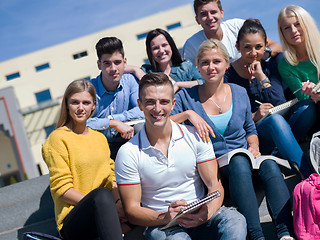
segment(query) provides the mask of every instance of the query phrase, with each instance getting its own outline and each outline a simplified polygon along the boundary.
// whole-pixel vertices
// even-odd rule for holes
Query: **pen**
[[[293,94],[295,94],[301,90],[302,90],[302,87],[293,92]]]
[[[263,104],[263,103],[257,100],[254,101],[260,105]]]
[[[293,94],[295,94],[301,90],[302,90],[302,87],[298,89],[293,92]],[[307,80],[306,83],[309,83],[309,80]]]

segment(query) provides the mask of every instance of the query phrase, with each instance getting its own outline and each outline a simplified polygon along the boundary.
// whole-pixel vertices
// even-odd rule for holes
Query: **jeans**
[[[60,232],[61,235],[64,240],[73,240],[71,239],[79,240],[83,239],[84,240],[96,239],[98,236],[100,240],[122,240],[122,233],[120,223],[115,205],[112,194],[108,189],[104,188],[97,188],[85,196],[70,212],[64,220],[62,228]]]
[[[288,160],[291,165],[296,164],[299,169],[304,177],[308,176],[312,173],[310,168],[308,165],[308,161],[296,139],[288,123],[281,115],[277,114],[273,114],[266,118],[256,126],[258,133],[260,145],[260,150],[261,154],[266,155],[270,154],[276,147],[280,154],[282,158]]]
[[[300,142],[307,134],[314,124],[316,120],[316,105],[313,101],[309,100],[302,100],[295,104],[290,110],[287,116],[287,120],[292,130],[292,132],[298,142]]]
[[[264,237],[260,223],[258,205],[253,184],[251,166],[247,157],[243,155],[234,155],[229,163],[229,165],[220,169],[222,179],[224,184],[229,184],[229,188],[231,199],[235,207],[237,207],[238,211],[244,215],[246,219],[248,228],[248,234],[251,239],[264,239]],[[290,201],[290,195],[279,168],[277,164],[272,160],[266,160],[261,163],[258,173],[264,189],[266,196],[269,213],[277,230],[278,239],[285,235],[289,235],[292,230],[292,221]]]
[[[245,218],[238,212],[233,208],[227,208],[222,206],[213,216],[208,222],[197,227],[188,229],[177,225],[177,226],[169,228],[164,230],[160,230],[161,226],[152,227],[148,227],[145,233],[147,240],[186,240],[197,239],[201,240],[206,239],[235,240],[246,240],[246,225]]]

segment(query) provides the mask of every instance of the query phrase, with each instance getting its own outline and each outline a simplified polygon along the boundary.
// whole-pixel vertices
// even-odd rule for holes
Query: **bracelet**
[[[116,205],[118,202],[119,201],[122,199],[118,198],[115,202]]]
[[[248,144],[248,147],[252,146],[250,145],[253,144],[257,145],[258,149],[259,148],[259,144],[256,143],[256,142],[252,142]]]

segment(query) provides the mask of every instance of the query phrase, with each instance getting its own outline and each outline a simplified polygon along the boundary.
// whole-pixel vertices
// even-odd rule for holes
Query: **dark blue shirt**
[[[257,100],[263,103],[270,103],[275,106],[286,102],[283,89],[282,84],[281,78],[277,68],[277,63],[275,58],[271,58],[269,62],[261,61],[261,66],[264,73],[269,79],[272,86],[264,89],[263,90],[259,82],[256,78],[252,79],[251,84],[248,79],[243,78],[240,76],[238,74],[232,66],[227,70],[225,76],[224,81],[230,83],[234,83],[241,86],[245,88],[249,97],[251,106],[252,112],[256,112],[259,108],[259,104],[254,101]]]

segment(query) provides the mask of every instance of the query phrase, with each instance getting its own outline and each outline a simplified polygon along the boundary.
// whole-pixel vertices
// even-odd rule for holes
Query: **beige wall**
[[[191,5],[186,5],[165,12],[161,12],[148,17],[108,29],[70,41],[41,50],[16,58],[0,63],[0,88],[8,86],[13,86],[21,109],[24,110],[29,107],[37,105],[35,94],[33,93],[45,90],[49,88],[53,99],[61,97],[66,87],[71,81],[87,77],[96,77],[99,73],[96,63],[97,59],[95,51],[95,45],[100,38],[107,36],[116,36],[122,40],[125,48],[125,55],[128,61],[128,64],[141,66],[147,57],[145,49],[145,39],[138,40],[137,35],[151,30],[155,28],[161,28],[166,29],[166,26],[179,22],[181,23],[181,27],[169,31],[175,41],[178,48],[182,47],[187,38],[199,30],[200,28],[195,22],[193,10]],[[27,127],[27,132],[31,142],[33,154],[37,163],[42,162],[40,152],[41,146],[45,140],[45,135],[41,129]],[[51,68],[38,72],[34,71],[36,66],[49,62]],[[21,77],[10,81],[6,81],[5,75],[14,73],[19,71]],[[88,56],[75,60],[73,58],[73,54],[79,53],[87,50]],[[56,114],[52,114],[47,119],[40,127],[47,126],[56,118]],[[25,116],[25,123],[29,121],[27,116]],[[35,134],[37,138],[35,142],[34,138]],[[36,135],[33,131],[37,131]]]
[[[16,159],[10,138],[6,137],[4,133],[0,131],[0,175],[1,177],[3,173],[7,174],[11,174],[15,172],[18,172],[18,168],[17,164]]]

